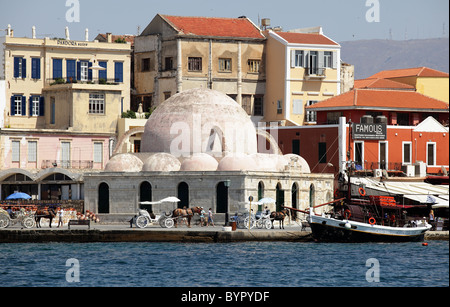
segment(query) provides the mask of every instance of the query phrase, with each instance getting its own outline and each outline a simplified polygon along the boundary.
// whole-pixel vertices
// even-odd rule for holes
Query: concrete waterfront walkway
[[[285,226],[285,229],[279,229],[277,224],[272,230],[258,229],[238,229],[235,231],[224,231],[223,226],[207,227],[192,226],[191,229],[185,226],[169,229],[154,225],[145,229],[141,229],[134,227],[130,229],[129,224],[101,224],[91,223],[90,229],[86,226],[71,226],[70,231],[67,226],[56,228],[45,228],[21,229],[19,225],[0,230],[0,243],[32,243],[65,242],[83,243],[92,242],[175,242],[198,243],[242,242],[249,241],[283,241],[306,242],[314,242],[308,227],[304,232],[299,225]],[[424,240],[449,240],[449,231],[428,231]]]

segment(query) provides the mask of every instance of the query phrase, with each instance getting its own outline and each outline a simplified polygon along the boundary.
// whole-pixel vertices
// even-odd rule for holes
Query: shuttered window
[[[94,145],[94,153],[93,162],[96,163],[102,163],[103,161],[103,143],[101,142],[95,142]]]

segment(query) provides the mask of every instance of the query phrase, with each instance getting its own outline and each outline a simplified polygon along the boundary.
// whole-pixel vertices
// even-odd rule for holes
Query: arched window
[[[140,187],[140,191],[139,195],[140,195],[139,201],[141,202],[145,202],[147,201],[151,202],[152,200],[152,187],[150,183],[146,181],[145,181],[141,183]],[[152,205],[140,205],[140,208],[145,209],[149,212],[153,212],[152,207]]]
[[[180,200],[180,202],[178,204],[178,208],[182,208],[184,207],[189,208],[189,187],[187,183],[183,182],[181,182],[178,186],[178,197]]]
[[[110,210],[109,195],[109,187],[107,183],[101,183],[98,190],[98,213],[109,214]]]

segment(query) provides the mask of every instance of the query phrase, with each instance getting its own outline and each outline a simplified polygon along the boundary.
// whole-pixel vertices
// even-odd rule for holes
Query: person
[[[212,208],[209,208],[208,215],[208,220],[207,225],[208,227],[211,223],[214,228],[215,225],[214,224],[213,217]]]
[[[200,218],[200,223],[202,228],[206,223],[205,222],[205,213],[207,212],[205,212],[203,207],[201,207]]]
[[[430,210],[429,217],[429,224],[432,225],[432,230],[434,230],[435,226],[435,220],[434,211],[432,210]]]
[[[63,212],[64,212],[62,208],[59,208],[58,213],[57,211],[58,217],[58,225],[57,227],[63,226]]]
[[[270,209],[266,206],[265,205],[264,215],[269,216],[270,216]]]

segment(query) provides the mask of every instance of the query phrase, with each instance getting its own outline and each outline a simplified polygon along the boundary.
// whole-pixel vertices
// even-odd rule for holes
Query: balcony
[[[43,160],[41,166],[42,169],[52,168],[59,167],[57,168],[70,169],[93,169],[94,163],[93,161],[83,160]]]
[[[69,85],[76,84],[100,85],[119,85],[123,83],[124,82],[118,82],[118,80],[114,79],[106,79],[102,78],[94,80],[82,81],[71,78],[49,78],[51,79],[46,79],[46,84],[47,86],[51,86],[65,84]]]
[[[308,79],[322,79],[326,78],[326,68],[315,68],[311,67],[305,69],[305,78]]]

